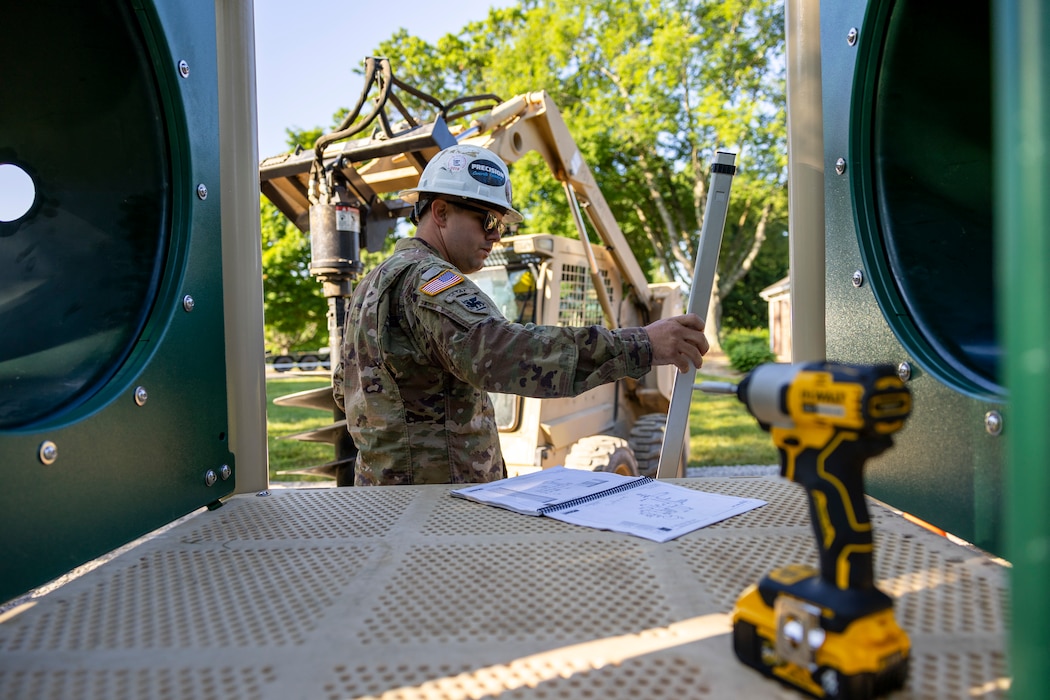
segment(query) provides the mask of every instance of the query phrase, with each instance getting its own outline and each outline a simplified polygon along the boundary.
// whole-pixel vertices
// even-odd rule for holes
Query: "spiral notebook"
[[[570,469],[558,466],[540,471],[492,482],[472,485],[451,491],[451,495],[533,516],[543,516],[578,525],[630,534],[659,542],[665,542],[687,533],[765,505],[766,501],[705,492],[646,477],[632,477],[611,473]]]

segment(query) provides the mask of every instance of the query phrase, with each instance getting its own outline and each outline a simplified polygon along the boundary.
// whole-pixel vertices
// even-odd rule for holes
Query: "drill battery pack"
[[[818,570],[805,566],[790,566],[773,571],[758,584],[748,587],[738,599],[732,615],[734,651],[740,661],[770,677],[818,698],[837,700],[867,700],[903,687],[907,678],[911,642],[894,618],[891,599],[876,589],[860,590],[842,590],[821,580]]]

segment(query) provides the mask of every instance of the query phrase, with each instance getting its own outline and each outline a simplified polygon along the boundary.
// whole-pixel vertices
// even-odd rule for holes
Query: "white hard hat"
[[[521,222],[524,218],[511,205],[511,185],[508,168],[501,158],[489,149],[467,144],[457,144],[440,151],[426,166],[419,180],[417,187],[401,191],[398,196],[408,203],[415,203],[429,195],[447,195],[454,203],[457,198],[487,204],[503,213],[502,222],[509,224]]]

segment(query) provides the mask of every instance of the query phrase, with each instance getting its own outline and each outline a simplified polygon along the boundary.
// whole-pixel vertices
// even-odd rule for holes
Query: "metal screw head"
[[[858,288],[862,286],[864,282],[864,273],[860,270],[856,270],[853,274],[851,280],[853,286]]]
[[[854,27],[850,28],[847,34],[847,42],[849,46],[854,46],[857,42],[859,34],[858,29]]]
[[[194,311],[195,305],[195,301],[191,295],[185,295],[183,299],[183,307],[185,311],[190,312]]]
[[[135,403],[139,406],[143,406],[147,402],[148,398],[148,393],[144,386],[139,386],[135,387],[134,393],[134,397]]]
[[[217,482],[218,478],[216,472],[210,469],[206,471],[204,478],[205,485],[209,487],[213,486]]]
[[[57,445],[48,439],[40,444],[38,451],[38,457],[41,463],[45,465],[53,464],[57,458]]]
[[[180,60],[178,63],[178,71],[182,78],[188,78],[190,71],[188,63],[184,60]]]
[[[197,186],[196,192],[198,197],[202,200],[207,199],[208,195],[208,190],[205,184],[201,183]]]
[[[902,362],[898,365],[897,372],[898,376],[902,382],[907,382],[911,377],[911,368],[909,362]]]
[[[220,466],[219,474],[222,480],[228,480],[232,475],[232,470],[228,464],[224,464]]]
[[[987,411],[984,417],[984,423],[986,431],[991,435],[996,436],[1002,433],[1003,427],[1003,417],[997,410]]]
[[[839,175],[843,175],[846,170],[846,163],[845,159],[840,157],[836,160],[835,167],[835,172]]]

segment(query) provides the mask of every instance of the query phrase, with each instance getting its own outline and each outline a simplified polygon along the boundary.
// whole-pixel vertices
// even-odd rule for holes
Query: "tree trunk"
[[[721,304],[721,295],[719,289],[719,274],[716,272],[712,287],[712,291],[707,306],[705,320],[705,334],[709,342],[710,348],[710,353],[720,354],[723,350],[720,342],[721,328],[721,317],[722,313]]]

